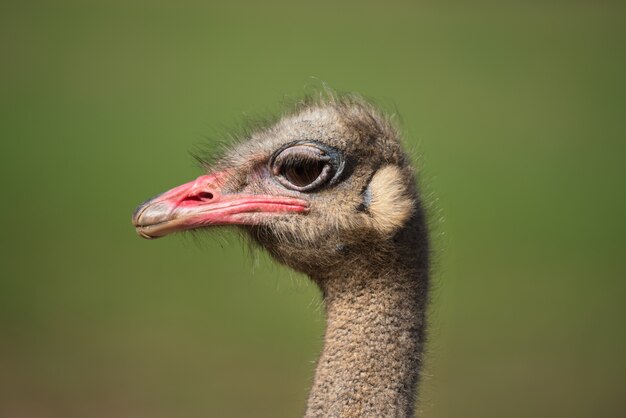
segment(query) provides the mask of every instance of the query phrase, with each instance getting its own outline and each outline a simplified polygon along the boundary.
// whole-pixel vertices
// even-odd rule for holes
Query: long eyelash
[[[285,156],[281,162],[281,166],[284,168],[290,167],[288,168],[294,167],[298,165],[308,165],[311,163],[315,164],[323,162],[316,156],[308,155],[304,154],[292,154]]]

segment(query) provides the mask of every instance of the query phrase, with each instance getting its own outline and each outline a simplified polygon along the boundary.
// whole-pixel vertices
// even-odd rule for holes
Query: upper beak
[[[226,194],[221,192],[227,173],[219,172],[201,176],[195,180],[172,189],[142,204],[135,210],[132,220],[138,234],[143,237],[150,239],[160,237],[175,232],[213,225],[251,225],[260,223],[263,217],[252,215],[256,213],[268,214],[285,213],[306,213],[308,209],[308,202],[301,199],[268,195],[242,194]]]

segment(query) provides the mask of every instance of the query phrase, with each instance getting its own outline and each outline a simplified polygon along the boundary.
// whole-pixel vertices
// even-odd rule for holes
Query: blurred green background
[[[426,417],[622,417],[626,408],[626,239],[626,76],[626,7],[616,2],[483,2],[464,4],[425,2],[166,2],[4,1],[0,4],[0,153],[2,176],[0,279],[0,416],[9,418],[72,417],[292,417],[302,415],[325,323],[318,291],[302,277],[252,252],[229,233],[212,233],[198,240],[183,236],[148,242],[136,237],[129,218],[138,202],[200,174],[188,152],[208,137],[216,137],[248,116],[276,111],[285,98],[296,98],[326,82],[337,90],[358,92],[401,114],[407,144],[419,165],[431,214],[436,247],[428,364],[419,410]]]

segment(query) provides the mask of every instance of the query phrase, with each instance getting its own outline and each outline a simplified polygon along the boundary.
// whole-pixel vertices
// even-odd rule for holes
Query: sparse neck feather
[[[305,417],[408,417],[413,415],[417,387],[423,352],[428,279],[427,256],[409,259],[396,255],[389,263],[375,270],[368,268],[357,269],[327,278],[314,278],[324,294],[327,318],[324,349],[319,359],[313,386],[310,393]]]

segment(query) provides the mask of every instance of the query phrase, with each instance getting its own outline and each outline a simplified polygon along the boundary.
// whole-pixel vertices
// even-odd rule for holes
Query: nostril
[[[213,199],[214,195],[210,192],[201,192],[197,194],[192,196],[188,196],[185,200],[190,201],[196,201],[201,202]]]

